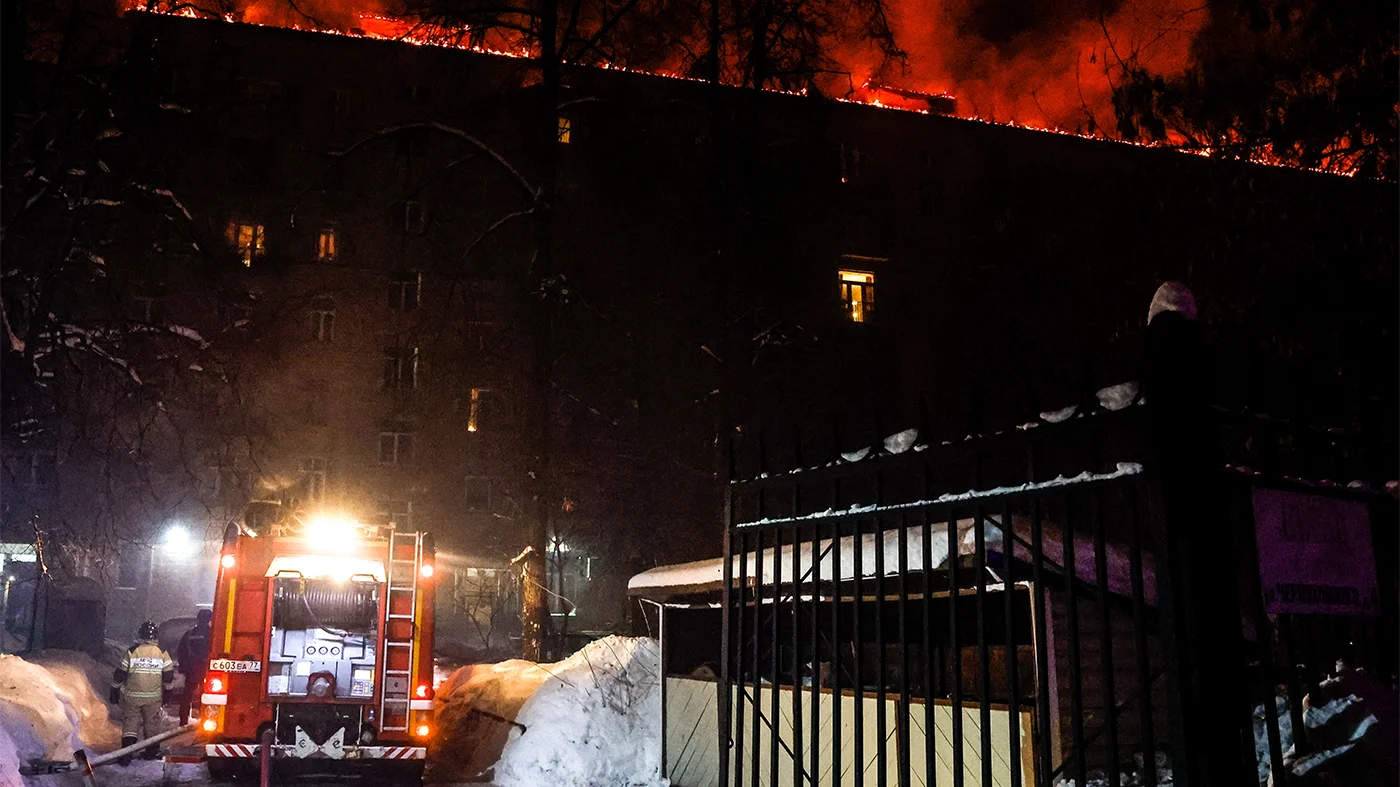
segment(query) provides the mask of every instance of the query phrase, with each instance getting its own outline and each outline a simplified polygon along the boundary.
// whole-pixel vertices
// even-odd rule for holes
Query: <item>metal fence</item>
[[[1054,415],[992,435],[935,435],[927,423],[889,436],[877,418],[858,425],[834,421],[815,431],[810,424],[735,442],[728,500],[719,710],[721,785],[1047,785],[1069,779],[1078,785],[1239,784],[1261,764],[1280,773],[1284,749],[1274,697],[1282,695],[1294,729],[1302,731],[1301,696],[1343,647],[1352,663],[1391,668],[1397,655],[1394,571],[1383,566],[1377,619],[1268,615],[1261,598],[1251,492],[1264,486],[1365,502],[1377,533],[1394,533],[1395,501],[1382,493],[1289,481],[1274,449],[1267,461],[1251,451],[1278,444],[1277,435],[1251,442],[1250,431],[1217,411],[1210,433],[1225,453],[1203,452],[1212,461],[1210,491],[1192,505],[1173,504],[1172,453],[1162,449],[1161,425],[1133,394],[1110,409],[1092,398],[1064,422]],[[1214,510],[1216,534],[1178,535],[1208,503]],[[1252,741],[1261,724],[1270,745],[1258,754]],[[1205,633],[1221,641],[1211,653],[1198,653]],[[1186,761],[1211,760],[1191,777]],[[1209,718],[1203,698],[1219,693]]]

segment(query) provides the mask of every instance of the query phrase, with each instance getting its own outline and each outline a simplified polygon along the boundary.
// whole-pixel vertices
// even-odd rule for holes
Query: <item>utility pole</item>
[[[546,591],[546,556],[549,521],[553,511],[550,451],[550,378],[553,359],[553,328],[556,290],[552,255],[552,219],[557,163],[560,63],[557,48],[557,0],[541,0],[539,65],[541,76],[537,114],[539,170],[536,210],[537,244],[526,292],[530,329],[529,407],[526,428],[529,443],[526,485],[530,493],[526,547],[520,558],[522,565],[522,658],[540,662],[548,618]]]

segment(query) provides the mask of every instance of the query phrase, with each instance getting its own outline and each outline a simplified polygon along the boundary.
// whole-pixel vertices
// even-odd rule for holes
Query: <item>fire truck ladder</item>
[[[386,610],[386,633],[380,715],[381,731],[407,731],[409,727],[412,675],[415,652],[418,577],[422,556],[422,539],[420,534],[391,531],[389,535],[389,553]],[[408,640],[391,640],[387,638],[394,621],[408,621],[411,634]],[[408,669],[390,669],[391,655],[399,650],[406,652]],[[399,559],[399,545],[413,545],[413,559]],[[408,597],[407,614],[394,612],[396,599]],[[403,725],[391,724],[392,713],[402,710]]]

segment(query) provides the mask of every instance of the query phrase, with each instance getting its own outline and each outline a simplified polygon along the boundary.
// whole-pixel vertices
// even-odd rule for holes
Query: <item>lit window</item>
[[[322,458],[308,458],[301,461],[301,471],[306,481],[306,493],[309,501],[322,502],[325,496],[326,480],[326,461]]]
[[[384,390],[407,391],[414,390],[417,386],[417,376],[419,361],[419,352],[417,347],[411,348],[392,348],[385,351],[382,385]]]
[[[388,306],[391,311],[407,312],[415,310],[419,304],[421,289],[421,274],[413,272],[394,275],[390,278],[388,292]]]
[[[379,463],[384,464],[402,465],[411,464],[414,460],[414,434],[409,432],[381,432],[379,436]]]
[[[843,306],[850,320],[854,322],[865,322],[874,308],[874,288],[875,276],[872,272],[842,269],[839,273]]]
[[[264,239],[264,229],[262,225],[231,218],[226,230],[226,236],[229,243],[234,249],[245,266],[251,267],[254,259],[263,256],[265,250]]]
[[[468,432],[477,432],[480,426],[483,402],[487,390],[483,388],[470,388],[467,428]]]
[[[337,257],[337,240],[335,228],[324,228],[319,233],[317,243],[317,259],[320,261],[334,261]]]
[[[562,144],[569,144],[571,141],[572,125],[572,119],[565,117],[558,117],[558,142]]]
[[[333,305],[318,305],[312,312],[312,335],[315,342],[329,342],[333,340],[335,316]]]

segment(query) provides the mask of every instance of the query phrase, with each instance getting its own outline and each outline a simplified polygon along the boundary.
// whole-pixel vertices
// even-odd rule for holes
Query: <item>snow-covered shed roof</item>
[[[815,575],[820,581],[851,580],[857,575],[857,551],[860,558],[859,574],[863,579],[877,576],[877,539],[883,556],[883,577],[900,575],[900,528],[861,535],[858,549],[855,535],[832,539],[819,540],[816,546]],[[680,597],[718,593],[723,590],[723,557],[657,567],[636,575],[628,583],[629,594],[661,602]],[[798,584],[813,578],[814,552],[811,540],[775,550],[771,548],[732,557],[732,572],[736,578],[743,572],[750,587],[760,569],[764,586],[791,584],[794,579],[793,556],[796,551]],[[1109,592],[1128,597],[1133,592],[1129,551],[1121,544],[1107,542],[1105,548]],[[1056,523],[1042,522],[1042,566],[1060,572],[1064,556],[1064,533]],[[1075,532],[1074,542],[1075,574],[1085,582],[1096,583],[1095,543],[1092,535]],[[922,525],[904,529],[904,565],[906,572],[924,572],[924,529]],[[933,524],[929,538],[929,570],[945,569],[949,558],[947,524]],[[1015,559],[1029,563],[1031,555],[1032,529],[1031,520],[1013,516],[1012,529]],[[975,555],[976,535],[972,518],[959,519],[956,526],[958,556]],[[989,553],[1006,554],[1000,516],[985,516],[985,545]],[[1147,604],[1156,603],[1156,586],[1152,555],[1142,554],[1144,595]]]

